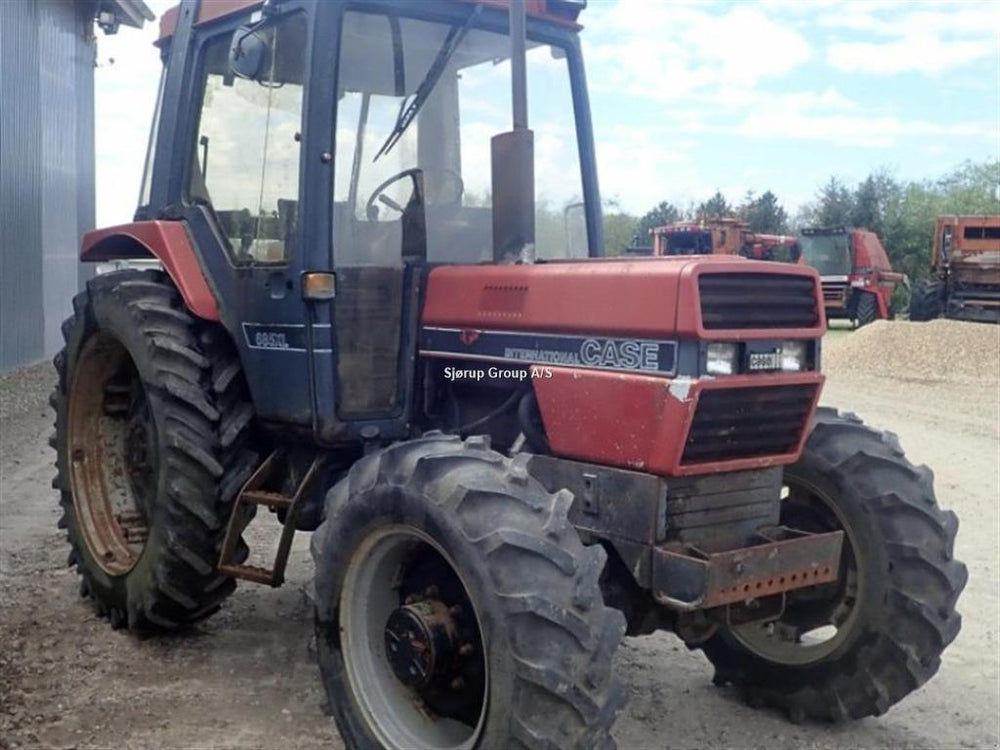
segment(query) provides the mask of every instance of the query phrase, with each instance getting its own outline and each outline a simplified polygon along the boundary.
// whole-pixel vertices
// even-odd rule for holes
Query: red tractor
[[[800,258],[799,246],[795,237],[751,232],[747,224],[735,218],[718,219],[673,223],[652,229],[653,245],[650,254],[657,256],[708,254],[737,255],[757,260],[770,260],[795,263]]]
[[[897,283],[905,282],[906,275],[891,271],[891,264],[877,234],[863,229],[838,228],[834,229],[803,229],[799,239],[802,260],[821,274],[825,310],[828,318],[848,319],[860,327],[878,319],[893,318],[892,299]]]
[[[725,256],[605,259],[591,125],[576,16],[581,2],[316,0],[185,2],[162,18],[160,48],[165,67],[140,205],[132,223],[87,233],[81,247],[85,262],[157,258],[164,270],[120,270],[98,276],[75,298],[56,366],[56,486],[82,593],[113,627],[146,632],[177,630],[215,613],[241,580],[280,586],[295,531],[311,532],[319,671],[340,733],[349,748],[607,748],[625,694],[611,667],[622,636],[668,629],[712,660],[718,684],[735,683],[753,702],[780,707],[793,719],[845,720],[880,714],[931,678],[961,624],[955,608],[967,572],[952,554],[958,519],[936,505],[931,470],[909,463],[895,437],[819,404],[820,344],[826,329],[819,277],[812,269]],[[242,533],[262,506],[283,526],[273,565],[251,564]],[[539,110],[564,95],[563,119],[539,118],[539,141],[569,147],[535,162],[526,102]],[[535,172],[549,169],[542,180],[580,219],[547,210],[557,198],[535,189]]]

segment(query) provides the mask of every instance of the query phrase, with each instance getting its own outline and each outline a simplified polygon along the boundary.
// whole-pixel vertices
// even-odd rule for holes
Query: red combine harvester
[[[724,218],[691,222],[677,222],[654,228],[651,233],[654,239],[650,255],[665,256],[706,254],[736,255],[757,260],[770,260],[796,263],[800,258],[799,244],[794,236],[753,233],[747,224],[735,218]]]
[[[828,319],[848,319],[860,327],[878,319],[893,318],[892,299],[896,284],[905,281],[906,275],[892,271],[889,259],[877,235],[869,230],[850,228],[811,228],[802,230],[799,242],[804,263],[816,269],[821,275],[825,310]]]

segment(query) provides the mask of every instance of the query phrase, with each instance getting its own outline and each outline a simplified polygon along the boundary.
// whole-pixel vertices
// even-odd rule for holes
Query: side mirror
[[[257,78],[264,64],[268,50],[267,43],[258,32],[260,24],[242,26],[234,33],[229,52],[229,62],[230,70],[238,77],[252,80]]]

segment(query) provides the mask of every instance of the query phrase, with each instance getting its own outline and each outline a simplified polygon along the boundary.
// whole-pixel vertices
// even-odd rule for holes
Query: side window
[[[263,51],[257,73],[252,79],[236,77],[229,65],[229,52],[235,36],[229,33],[205,45],[203,60],[204,89],[197,141],[192,157],[188,194],[192,202],[210,205],[236,262],[283,263],[292,255],[297,229],[297,214],[299,183],[300,137],[305,69],[306,25],[304,14],[296,13],[271,26],[254,32],[255,40],[240,42],[245,45],[261,43]]]
[[[160,123],[163,89],[166,77],[165,70],[161,72],[160,83],[158,87],[156,100],[149,138],[148,140],[146,160],[145,159],[138,206],[144,207],[149,205],[151,197],[151,188],[153,167]]]

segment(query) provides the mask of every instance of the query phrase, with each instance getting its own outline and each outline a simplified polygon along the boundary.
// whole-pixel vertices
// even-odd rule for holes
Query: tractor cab
[[[494,261],[581,259],[601,252],[599,202],[576,18],[580,3],[532,3],[524,34],[524,66],[519,94],[512,87],[511,44],[506,3],[448,1],[351,4],[288,0],[280,2],[185,3],[163,15],[159,44],[166,68],[137,219],[184,219],[223,305],[218,313],[237,339],[261,418],[295,422],[329,444],[372,430],[382,436],[407,434],[411,417],[419,292],[430,266]],[[508,137],[515,98],[523,101],[538,125]],[[304,286],[308,277],[325,290],[316,296]]]

